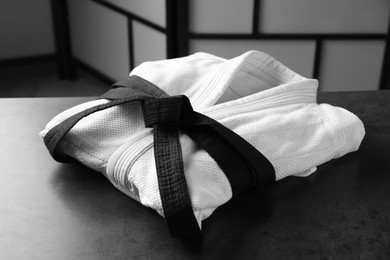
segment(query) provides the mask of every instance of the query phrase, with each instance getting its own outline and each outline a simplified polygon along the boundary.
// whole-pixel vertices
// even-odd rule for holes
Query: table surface
[[[390,259],[390,91],[324,93],[319,93],[319,103],[328,103],[348,109],[360,117],[365,124],[366,135],[359,150],[319,166],[316,173],[306,178],[289,177],[269,186],[235,198],[215,211],[213,215],[203,222],[203,238],[195,240],[172,239],[162,218],[152,210],[144,207],[117,190],[100,174],[80,165],[59,164],[50,157],[38,133],[53,116],[70,107],[93,98],[36,98],[0,99],[0,259],[134,259],[257,259]]]

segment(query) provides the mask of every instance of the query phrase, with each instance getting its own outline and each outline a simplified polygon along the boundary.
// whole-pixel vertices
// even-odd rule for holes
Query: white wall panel
[[[153,22],[166,28],[166,11],[165,0],[106,0],[106,1],[124,9],[141,17],[145,19]]]
[[[259,30],[264,33],[386,33],[389,18],[390,0],[294,0],[261,0]]]
[[[75,57],[113,79],[120,79],[126,77],[129,73],[129,56],[128,33],[127,20],[125,16],[119,14],[92,1],[69,0],[69,15],[73,54]]]
[[[50,1],[48,0],[8,0],[0,1],[0,59],[7,59],[34,56],[50,54],[54,54],[55,52],[54,36],[51,16]]]
[[[381,41],[363,41],[359,42],[355,41],[326,41],[323,46],[323,56],[320,74],[320,87],[321,91],[341,91],[364,90],[376,90],[379,86],[380,76],[383,59],[385,42]]]
[[[190,40],[190,52],[192,53],[200,51],[214,54],[226,58],[232,58],[250,50],[256,50],[264,52],[272,56],[296,72],[303,76],[311,78],[313,69],[315,47],[315,43],[310,41],[288,41],[254,40]]]
[[[253,4],[253,0],[189,0],[189,7],[190,31],[198,33],[250,33],[252,30]]]
[[[133,24],[133,30],[134,52],[134,62],[136,66],[142,63],[142,62],[149,61],[165,59],[167,58],[167,44],[166,35],[149,27],[142,24],[138,22],[134,21]]]

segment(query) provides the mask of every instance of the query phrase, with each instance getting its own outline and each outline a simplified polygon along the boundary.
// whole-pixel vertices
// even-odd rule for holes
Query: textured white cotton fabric
[[[265,156],[274,166],[277,180],[293,175],[298,176],[306,176],[314,172],[318,165],[358,149],[365,133],[363,124],[355,115],[344,109],[326,104],[316,104],[318,80],[304,78],[286,67],[265,53],[255,51],[251,51],[229,60],[203,53],[199,53],[182,58],[144,63],[133,70],[130,74],[139,76],[153,83],[171,95],[183,94],[188,96],[194,109],[218,121],[244,138]],[[155,167],[152,130],[145,129],[141,109],[137,102],[118,106],[97,112],[79,121],[61,141],[59,148],[89,167],[101,172],[120,190],[145,205],[154,209],[163,216],[162,208]],[[199,224],[219,206],[231,199],[232,193],[228,180],[217,164],[205,151],[198,149],[195,143],[185,134],[181,134],[180,141],[182,146],[185,174],[195,215]],[[54,118],[41,133],[43,137],[48,130],[70,116],[87,108],[106,102],[108,100],[97,100],[82,104],[65,111]]]

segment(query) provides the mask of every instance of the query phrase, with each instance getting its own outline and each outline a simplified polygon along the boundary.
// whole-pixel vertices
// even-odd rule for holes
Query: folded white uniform
[[[292,175],[299,176],[306,176],[316,171],[316,166],[358,149],[365,133],[363,124],[355,115],[344,109],[326,104],[316,104],[318,80],[305,78],[292,71],[268,55],[257,51],[251,51],[229,60],[203,53],[199,53],[182,58],[144,63],[134,69],[130,75],[136,75],[153,83],[170,95],[186,95],[190,100],[194,110],[216,120],[242,137],[264,155],[275,168],[276,181]],[[146,206],[154,209],[164,217],[157,179],[153,147],[153,130],[145,127],[141,108],[138,103],[127,103],[96,112],[80,120],[66,135],[59,144],[58,149],[76,159],[85,165],[104,174],[119,190]],[[201,149],[185,134],[180,134],[185,176],[194,213],[199,225],[218,207],[232,198],[232,191],[227,177],[208,153]],[[42,138],[53,127],[78,112],[109,101],[105,99],[101,99],[81,104],[65,111],[53,118],[41,133]]]

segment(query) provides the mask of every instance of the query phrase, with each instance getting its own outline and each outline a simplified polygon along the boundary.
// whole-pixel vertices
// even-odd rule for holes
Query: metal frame
[[[385,51],[382,66],[381,76],[380,80],[380,84],[379,89],[390,89],[390,81],[389,83],[390,77],[389,73],[390,71],[390,16],[389,14],[389,19],[388,30],[386,35],[386,39]]]
[[[130,70],[134,68],[134,41],[132,25],[134,20],[150,28],[167,35],[167,42],[171,44],[167,44],[167,57],[174,57],[172,46],[172,31],[171,29],[173,22],[172,20],[173,18],[171,10],[172,9],[172,5],[169,0],[166,0],[166,5],[167,29],[161,26],[143,18],[133,13],[107,2],[103,0],[89,0],[99,4],[111,10],[126,16],[128,25],[128,34],[129,44],[128,42],[129,50],[129,60]]]
[[[75,65],[82,67],[107,82],[113,83],[115,80],[98,71],[89,65],[79,60],[72,55],[67,6],[67,0],[51,0],[56,41],[58,62],[60,78],[75,79]],[[177,17],[178,11],[177,7],[180,0],[166,0],[166,28],[119,7],[103,0],[89,0],[113,11],[125,16],[127,18],[128,30],[129,66],[131,71],[135,67],[134,56],[134,45],[133,22],[136,21],[150,28],[166,35],[167,39],[167,58],[172,58],[180,56],[178,50],[180,50],[177,38]]]
[[[181,39],[182,44],[187,44],[186,50],[188,49],[189,41],[196,39],[219,40],[290,40],[313,41],[315,42],[315,48],[313,72],[312,73],[313,78],[320,78],[321,64],[321,60],[323,52],[323,42],[331,40],[345,40],[349,41],[370,40],[381,40],[385,42],[385,53],[383,61],[379,89],[390,89],[389,83],[390,57],[390,14],[389,17],[388,33],[353,33],[349,34],[343,33],[325,33],[313,34],[309,33],[305,34],[297,33],[282,33],[284,34],[276,33],[259,33],[259,20],[260,16],[261,0],[253,0],[254,2],[253,14],[252,29],[251,33],[246,34],[234,33],[230,34],[210,33],[194,33],[189,31],[189,27],[187,26],[187,32],[182,34],[187,36],[186,39]],[[189,14],[188,5],[189,0],[183,0],[179,3],[188,9],[184,11],[188,20],[184,23],[188,25]],[[183,55],[188,54],[188,50],[186,54],[184,52]]]
[[[70,41],[69,21],[68,14],[67,2],[63,0],[51,0],[52,17],[53,21],[55,41],[57,62],[58,67],[59,79],[70,79],[72,80],[76,78],[76,71],[72,57],[72,53]]]
[[[107,2],[103,0],[89,0],[127,17],[128,27],[129,64],[131,69],[135,67],[134,60],[134,50],[133,21],[136,21],[166,35],[167,39],[167,58],[172,58],[184,56],[189,54],[189,41],[193,39],[222,40],[289,40],[314,41],[315,45],[314,63],[312,75],[315,78],[320,78],[322,54],[323,54],[323,42],[331,40],[340,40],[355,41],[364,40],[385,41],[385,53],[383,58],[379,89],[390,89],[389,75],[390,67],[390,16],[387,33],[354,33],[350,34],[340,33],[328,34],[330,33],[310,34],[283,34],[259,33],[259,20],[260,16],[261,0],[253,0],[252,27],[251,33],[246,34],[234,33],[230,34],[210,33],[193,33],[189,31],[189,0],[166,0],[166,28],[145,19],[133,13]],[[59,74],[60,78],[75,79],[75,66],[78,65],[84,67],[106,81],[113,82],[114,80],[97,71],[88,65],[74,58],[72,54],[69,27],[67,5],[67,0],[51,0],[55,33],[57,51],[56,55],[58,62]],[[11,63],[8,61],[2,64]]]

